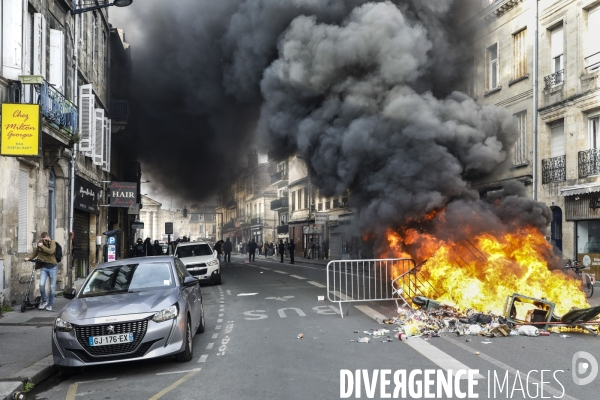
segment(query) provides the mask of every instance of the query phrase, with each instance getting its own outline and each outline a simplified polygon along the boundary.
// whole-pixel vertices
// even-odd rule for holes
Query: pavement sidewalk
[[[12,393],[17,390],[21,390],[25,381],[36,384],[44,380],[55,372],[51,354],[51,339],[53,323],[59,312],[69,301],[61,297],[56,297],[54,302],[52,311],[40,310],[33,308],[28,308],[25,313],[20,312],[20,304],[14,307],[14,311],[3,313],[0,319],[0,400],[12,399]]]
[[[308,264],[319,265],[325,267],[332,260],[316,259],[311,259],[300,257],[295,257],[295,263],[304,264]],[[270,256],[266,256],[256,255],[256,260],[263,261],[268,261],[276,263],[280,263],[280,259],[278,255]],[[236,258],[241,259],[247,258],[247,254],[235,253],[231,255]],[[284,264],[289,264],[290,260],[287,256],[284,260]]]

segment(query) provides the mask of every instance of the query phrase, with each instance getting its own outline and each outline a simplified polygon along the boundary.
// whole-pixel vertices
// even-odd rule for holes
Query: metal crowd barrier
[[[407,304],[402,295],[402,288],[393,286],[392,282],[398,277],[403,276],[417,268],[413,259],[371,259],[369,260],[337,260],[327,263],[327,294],[329,302],[339,303],[340,313],[343,319],[342,303],[381,301],[395,300],[398,305],[398,299]]]

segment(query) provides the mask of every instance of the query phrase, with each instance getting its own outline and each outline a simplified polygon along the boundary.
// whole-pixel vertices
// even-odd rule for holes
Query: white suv
[[[209,281],[214,284],[221,284],[221,278],[220,263],[215,252],[207,242],[180,242],[177,247],[174,255],[180,259],[186,267],[189,273],[197,278],[201,281]]]

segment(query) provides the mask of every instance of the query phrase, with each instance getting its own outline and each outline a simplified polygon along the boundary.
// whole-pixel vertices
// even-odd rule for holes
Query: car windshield
[[[100,296],[123,293],[129,293],[152,290],[171,288],[175,286],[171,265],[163,262],[164,263],[140,263],[114,266],[97,269],[93,271],[91,276],[83,290],[81,297],[87,297]]]
[[[213,255],[213,251],[208,244],[198,244],[196,245],[180,246],[177,250],[175,256],[179,258],[202,256]]]

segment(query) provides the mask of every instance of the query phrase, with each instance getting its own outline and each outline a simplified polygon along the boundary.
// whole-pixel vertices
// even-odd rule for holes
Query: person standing
[[[152,256],[154,255],[154,251],[152,243],[151,238],[147,237],[144,242],[143,244],[144,248],[144,255],[147,256]]]
[[[158,256],[163,254],[162,246],[160,244],[158,240],[155,240],[153,246],[153,254]]]
[[[268,242],[265,242],[264,245],[263,249],[263,253],[265,257],[265,258],[269,255],[268,253],[269,249]]]
[[[295,248],[294,239],[290,239],[290,241],[288,247],[289,252],[290,256],[290,264],[294,264],[294,256]]]
[[[36,269],[41,269],[40,274],[40,292],[42,301],[38,307],[38,309],[52,311],[52,306],[55,296],[56,284],[58,265],[55,255],[56,249],[56,242],[52,240],[47,232],[42,232],[40,241],[39,241],[35,250],[27,257],[23,260],[28,261],[32,259],[36,259]],[[49,297],[47,297],[45,288],[47,279],[50,281],[50,292]]]
[[[227,238],[223,245],[224,257],[224,261],[227,262],[231,262],[232,243],[230,240],[230,238]]]
[[[217,257],[220,263],[221,260],[222,250],[222,249],[224,241],[222,240],[218,240],[214,247],[215,252],[216,250],[217,252]]]
[[[282,238],[281,238],[278,247],[278,249],[280,257],[280,262],[283,263],[284,261],[285,245]]]
[[[136,242],[136,245],[134,245],[133,250],[133,257],[144,257],[145,255],[145,248],[143,242],[141,238],[138,238]]]
[[[252,240],[248,243],[248,247],[249,261],[254,261],[255,259],[255,253],[257,248],[257,244],[254,239],[250,239]]]

